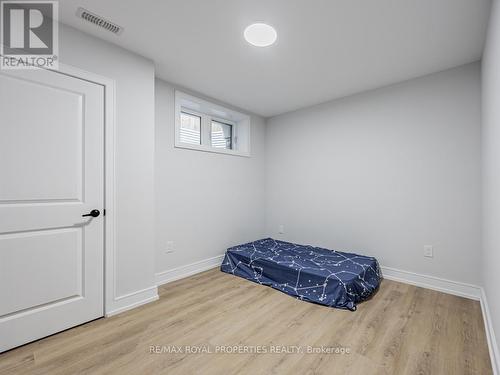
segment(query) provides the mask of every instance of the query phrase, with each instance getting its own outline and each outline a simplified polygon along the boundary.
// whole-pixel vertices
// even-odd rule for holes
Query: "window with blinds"
[[[180,141],[184,143],[191,144],[201,145],[201,117],[189,113],[181,112],[180,119]]]
[[[244,114],[178,91],[175,92],[175,147],[241,156],[250,156],[250,116]]]
[[[233,125],[224,123],[217,121],[212,120],[211,125],[211,143],[212,147],[219,148],[228,149],[232,149],[233,139]]]

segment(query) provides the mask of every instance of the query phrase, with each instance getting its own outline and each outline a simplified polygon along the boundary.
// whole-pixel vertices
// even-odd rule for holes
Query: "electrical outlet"
[[[433,256],[433,246],[431,245],[424,245],[424,257],[428,257],[432,258]]]
[[[282,225],[279,225],[278,233],[280,234],[284,234],[285,228],[284,230],[284,225],[280,224]]]
[[[165,253],[173,253],[174,251],[174,242],[172,241],[167,241],[166,244],[166,248]]]

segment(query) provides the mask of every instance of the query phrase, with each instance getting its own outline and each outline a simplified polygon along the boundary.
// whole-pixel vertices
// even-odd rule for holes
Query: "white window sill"
[[[190,143],[175,142],[175,147],[178,148],[194,150],[198,151],[214,153],[230,155],[244,157],[251,157],[250,153],[237,151],[238,150],[234,150],[210,147],[199,145],[188,144]]]

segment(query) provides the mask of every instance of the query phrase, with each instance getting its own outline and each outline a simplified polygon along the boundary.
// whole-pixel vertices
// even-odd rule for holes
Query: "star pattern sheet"
[[[254,282],[274,288],[299,299],[332,307],[347,309],[355,312],[358,303],[370,297],[377,289],[381,279],[381,275],[377,260],[372,257],[337,251],[306,245],[300,245],[268,238],[229,248],[226,253],[220,270]]]

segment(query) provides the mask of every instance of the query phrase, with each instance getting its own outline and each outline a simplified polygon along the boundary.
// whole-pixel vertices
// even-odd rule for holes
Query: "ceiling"
[[[60,2],[61,21],[88,33],[138,53],[155,61],[157,77],[266,117],[272,116],[311,105],[479,60],[482,54],[491,2],[486,0],[196,0],[65,0]],[[274,25],[278,33],[277,43],[270,47],[260,48],[249,45],[243,38],[243,29],[257,20]],[[101,30],[77,18],[75,14],[79,5],[124,27],[124,33],[118,36]]]

